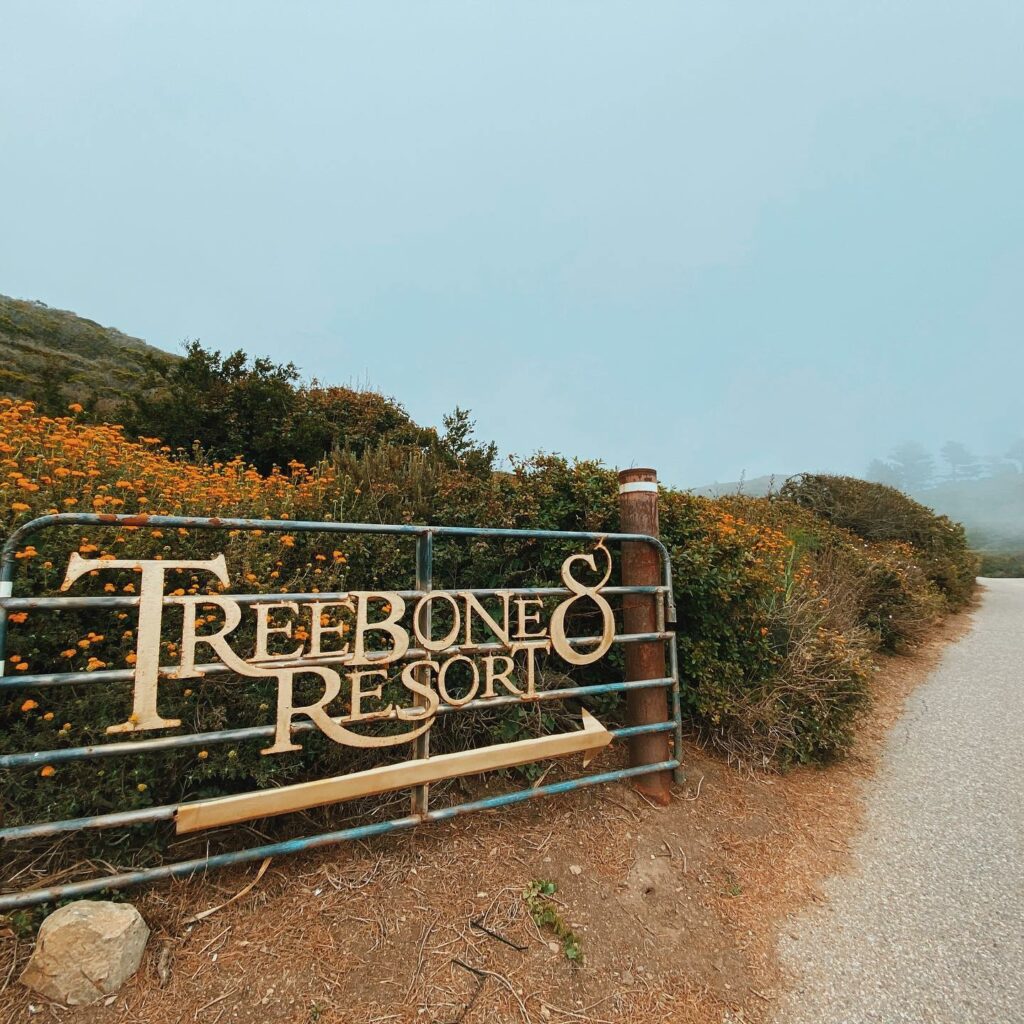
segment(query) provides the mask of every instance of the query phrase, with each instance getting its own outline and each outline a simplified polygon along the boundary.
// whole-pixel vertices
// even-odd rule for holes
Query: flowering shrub
[[[852,614],[856,622],[869,630],[873,645],[890,652],[906,651],[922,641],[951,602],[921,564],[926,561],[912,544],[904,541],[865,539],[852,531],[841,527],[804,505],[785,498],[754,499],[733,497],[725,500],[739,514],[750,520],[773,525],[793,540],[797,559],[805,573],[823,559],[827,562],[826,576],[847,581],[846,601],[853,604]]]
[[[825,759],[845,750],[866,693],[871,648],[913,642],[942,606],[916,562],[917,549],[903,542],[866,542],[792,502],[744,499],[709,500],[667,489],[660,499],[661,533],[673,560],[685,709],[694,727],[724,752],[749,762],[782,764]],[[30,403],[0,399],[0,538],[35,516],[62,511],[366,522],[420,522],[612,532],[619,528],[616,475],[598,464],[537,455],[505,473],[470,472],[415,447],[387,446],[259,473],[239,458],[211,462],[202,452],[171,448],[155,437],[128,438],[119,426],[78,422],[77,416],[41,417]],[[72,552],[99,559],[206,558],[224,551],[236,591],[300,593],[413,586],[412,539],[301,532],[272,533],[158,528],[141,519],[128,526],[44,530],[17,552],[16,593],[55,593]],[[304,735],[302,753],[288,758],[260,757],[258,741],[4,772],[0,800],[5,825],[163,804],[367,767],[366,753],[333,743],[315,731]],[[134,611],[16,612],[9,617],[8,672],[127,669],[134,661]],[[51,749],[107,742],[104,725],[125,720],[131,711],[129,686],[82,683],[0,696],[0,752]],[[529,540],[487,541],[476,538],[438,544],[434,579],[442,587],[550,585],[562,560],[578,546]],[[211,676],[161,683],[161,707],[196,732],[266,721],[277,697],[274,681]],[[511,739],[565,726],[565,711],[550,705],[443,717],[432,730],[433,750]],[[135,573],[108,571],[89,575],[75,585],[75,594],[135,594]],[[216,594],[221,586],[184,570],[170,579],[174,594]],[[621,659],[568,671],[582,683],[621,678]],[[168,611],[162,661],[174,663],[182,623]],[[597,710],[613,722],[620,704],[609,698]]]

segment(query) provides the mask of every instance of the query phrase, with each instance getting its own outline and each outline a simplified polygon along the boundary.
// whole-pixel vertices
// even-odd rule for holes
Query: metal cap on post
[[[619,472],[620,527],[623,532],[659,537],[657,471],[647,468],[634,468]],[[663,582],[658,551],[653,545],[625,541],[622,545],[622,583],[627,586],[658,586]],[[665,644],[660,641],[625,644],[625,678],[630,681],[664,677],[666,673]],[[665,690],[653,688],[627,691],[627,716],[629,727],[663,723],[669,720]],[[653,633],[659,631],[658,596],[632,593],[623,597],[623,626],[626,633]],[[658,732],[632,736],[629,741],[630,766],[659,763],[669,758],[667,733]],[[661,771],[636,778],[636,789],[662,806],[670,801],[670,771]]]

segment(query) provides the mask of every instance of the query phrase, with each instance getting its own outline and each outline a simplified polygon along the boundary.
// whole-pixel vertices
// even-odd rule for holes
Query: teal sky
[[[173,350],[187,337],[295,362],[326,383],[367,383],[400,399],[418,420],[436,424],[456,403],[474,410],[480,434],[519,455],[541,449],[658,468],[663,479],[683,486],[807,468],[863,472],[868,459],[911,437],[934,447],[953,437],[992,453],[1023,432],[1024,358],[1024,4],[988,1],[623,3],[153,2],[48,3],[0,1],[0,292],[67,308]]]

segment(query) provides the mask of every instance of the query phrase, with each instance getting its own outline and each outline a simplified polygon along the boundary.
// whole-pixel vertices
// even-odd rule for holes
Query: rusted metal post
[[[622,532],[659,537],[656,470],[644,468],[634,468],[619,472],[620,528]],[[658,552],[651,544],[622,542],[622,583],[627,586],[659,586],[663,581]],[[625,678],[630,681],[664,677],[666,673],[665,643],[660,641],[625,645]],[[669,716],[665,690],[659,688],[631,690],[627,694],[627,720],[629,727],[668,722]],[[632,593],[623,597],[623,627],[626,633],[654,633],[665,627],[659,623],[659,596]],[[631,766],[660,763],[670,757],[666,732],[633,735],[629,741],[629,760]],[[638,777],[634,782],[638,790],[656,802],[664,805],[670,801],[670,772],[664,771]]]
[[[417,591],[430,592],[433,588],[433,531],[428,529],[416,537],[416,571],[415,586]],[[416,815],[425,815],[429,807],[429,786],[425,784],[413,788],[411,798],[411,814]],[[428,758],[430,753],[430,731],[428,730],[414,740],[413,757],[419,759]],[[429,604],[425,603],[418,607],[418,626],[423,636],[429,636],[431,632],[431,609]],[[421,682],[429,686],[429,672],[417,670]],[[424,699],[417,694],[415,703],[422,706]]]

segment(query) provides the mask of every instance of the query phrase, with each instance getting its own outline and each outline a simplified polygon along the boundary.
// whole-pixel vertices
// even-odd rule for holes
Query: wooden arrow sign
[[[539,760],[584,752],[584,768],[596,753],[611,742],[613,737],[597,719],[582,709],[582,730],[402,762],[347,775],[246,794],[181,804],[176,811],[176,829],[179,834],[271,816],[431,783],[446,779],[517,766]]]

